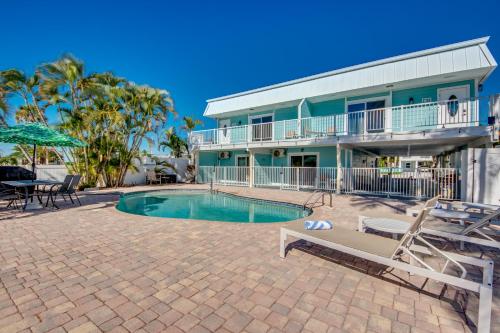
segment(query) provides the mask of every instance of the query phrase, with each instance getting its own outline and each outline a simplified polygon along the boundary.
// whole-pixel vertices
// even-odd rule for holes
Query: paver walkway
[[[278,257],[280,224],[245,224],[161,219],[125,214],[115,210],[116,194],[83,196],[83,207],[64,206],[59,212],[43,211],[15,213],[0,208],[0,332],[212,332],[448,332],[461,332],[474,330],[477,296],[430,282],[420,289],[424,281],[396,272],[381,274],[381,267],[316,246],[298,242],[284,261]],[[352,196],[342,196],[334,198],[334,208],[322,207],[315,210],[315,217],[328,217],[336,222],[356,229],[358,215],[367,210],[402,211],[411,203],[385,199],[374,199]],[[309,194],[303,193],[231,187],[223,190],[259,197],[302,203]],[[495,291],[493,323],[493,331],[500,331],[500,311],[499,292]],[[486,251],[485,256],[496,255]],[[464,314],[463,305],[469,309]]]

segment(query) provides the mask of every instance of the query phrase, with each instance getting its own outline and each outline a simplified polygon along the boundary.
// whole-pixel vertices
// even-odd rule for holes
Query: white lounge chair
[[[394,268],[470,291],[479,293],[479,314],[477,326],[479,333],[485,333],[490,331],[492,301],[493,261],[473,258],[453,253],[441,251],[431,244],[421,236],[421,225],[430,208],[426,208],[421,212],[400,241],[371,234],[366,234],[334,225],[331,230],[305,230],[302,222],[290,224],[290,226],[282,227],[280,231],[280,256],[285,259],[286,253],[286,243],[289,236],[304,240],[313,243],[338,251],[383,265]],[[445,260],[444,268],[439,271],[429,265],[422,259],[415,254],[422,253],[426,255],[433,254]],[[482,269],[483,278],[481,283],[466,279],[467,271],[461,263],[476,266]],[[448,274],[444,272],[451,263],[461,270],[460,277]],[[402,261],[401,254],[406,254],[411,259],[409,263]],[[435,198],[427,202],[426,206],[431,208],[437,199]],[[423,246],[413,245],[417,239]]]
[[[490,228],[490,222],[500,219],[500,208],[496,211],[487,215],[473,223],[466,225],[434,220],[424,222],[421,230],[424,234],[436,236],[461,242],[461,248],[463,251],[463,242],[500,249],[500,242],[492,237],[499,235],[497,231]],[[368,228],[395,233],[405,233],[411,224],[407,216],[392,214],[385,214],[385,216],[359,216],[359,225],[358,230],[363,232]]]

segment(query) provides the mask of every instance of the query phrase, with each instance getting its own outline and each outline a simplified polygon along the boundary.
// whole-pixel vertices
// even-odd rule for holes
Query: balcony
[[[461,128],[478,126],[486,121],[481,121],[479,109],[487,109],[489,116],[493,114],[491,105],[493,105],[488,98],[481,97],[462,100],[454,100],[397,106],[326,116],[295,119],[265,123],[197,131],[192,132],[189,139],[190,144],[194,146],[227,145],[261,142],[285,141],[326,137],[333,136],[345,136],[366,135],[384,133],[405,133],[415,131],[452,128]]]

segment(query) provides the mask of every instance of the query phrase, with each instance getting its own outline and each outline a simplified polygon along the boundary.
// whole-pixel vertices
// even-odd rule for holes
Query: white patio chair
[[[429,208],[435,204],[437,197],[426,203],[426,209],[422,210],[415,221],[399,241],[376,235],[363,233],[336,226],[329,230],[305,230],[303,224],[299,222],[280,228],[280,257],[285,258],[286,241],[289,236],[297,238],[357,257],[383,265],[394,268],[470,291],[479,293],[479,314],[477,326],[479,333],[490,332],[492,301],[493,261],[468,257],[454,253],[445,252],[438,249],[421,236],[421,229],[422,223],[428,213]],[[441,271],[432,267],[415,254],[420,253],[427,255],[434,255],[446,261]],[[476,266],[482,269],[483,277],[482,282],[477,282],[467,279],[467,271],[461,263]],[[451,265],[455,265],[461,272],[460,276],[452,275],[444,272]],[[402,254],[409,255],[410,263],[403,261]],[[423,246],[414,245],[415,240],[421,242]]]
[[[463,250],[463,242],[500,249],[500,242],[493,237],[500,236],[499,232],[491,228],[490,224],[500,218],[500,209],[492,213],[487,215],[480,219],[476,219],[473,223],[466,225],[434,220],[424,222],[422,228],[422,234],[435,236],[461,242],[460,249]],[[372,214],[368,216],[363,215],[359,217],[359,225],[358,230],[363,232],[368,228],[380,231],[384,231],[394,233],[404,233],[411,225],[411,217],[393,214],[376,215]]]

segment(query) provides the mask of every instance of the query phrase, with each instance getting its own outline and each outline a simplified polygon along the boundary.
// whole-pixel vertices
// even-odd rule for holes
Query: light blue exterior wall
[[[454,82],[400,90],[394,90],[392,93],[392,106],[397,106],[410,104],[410,98],[413,98],[413,104],[420,104],[424,98],[430,98],[432,102],[437,101],[437,89],[462,85],[470,85],[470,97],[475,97],[476,90],[474,80],[467,80],[465,81]],[[312,103],[308,101],[304,102],[301,110],[302,118],[327,116],[332,115],[341,114],[345,112],[345,98],[340,98],[316,103]],[[274,113],[274,120],[278,121],[296,119],[298,118],[298,111],[296,106],[284,108],[268,110],[249,114],[253,116],[263,114]],[[353,101],[378,97],[385,97],[389,96],[389,91],[384,92],[347,97],[348,102]],[[248,114],[225,118],[220,118],[220,120],[231,119],[231,126],[248,125]]]
[[[229,119],[230,121],[230,126],[239,126],[248,125],[248,115],[244,114],[246,115],[240,115],[231,117],[221,118],[218,120],[221,121]]]
[[[289,167],[289,155],[296,153],[319,153],[319,167],[336,167],[336,147],[331,147],[319,147],[297,148],[292,148],[286,149],[286,156],[279,158],[273,157],[272,161],[275,167]]]
[[[330,147],[317,147],[295,148],[287,148],[285,157],[278,158],[272,156],[271,151],[268,153],[255,153],[255,166],[266,167],[266,166],[283,167],[289,167],[289,155],[298,153],[302,154],[313,153],[319,153],[319,167],[336,167],[336,149],[335,145]],[[235,166],[235,160],[237,155],[241,155],[248,154],[248,152],[241,150],[231,151],[231,155],[229,159],[218,159],[218,152],[200,152],[199,157],[199,166]],[[341,156],[343,165],[349,167],[351,162],[346,161],[346,151],[342,149]]]
[[[199,161],[198,161],[200,166],[213,166],[218,164],[217,161],[217,152],[200,152],[199,155]]]
[[[362,95],[350,97],[347,98],[348,101],[353,101],[365,99],[369,99],[377,97],[384,97],[389,95],[391,93],[387,92],[382,92],[380,93],[376,93],[364,95]]]
[[[417,129],[435,128],[435,125],[429,124],[436,124],[438,120],[437,118],[439,113],[437,105],[430,105],[424,107],[420,106],[412,108],[410,101],[413,97],[413,104],[418,104],[423,103],[423,99],[430,99],[432,103],[438,101],[438,89],[464,85],[469,85],[469,96],[474,99],[476,90],[474,80],[462,81],[428,86],[395,91],[393,91],[392,98],[392,106],[395,107],[404,105],[404,112],[399,108],[393,108],[392,115],[392,128],[395,130],[408,130]]]
[[[298,114],[297,107],[287,107],[289,108],[276,109],[275,112],[275,121],[288,120],[292,119],[296,119],[298,118]]]
[[[332,100],[316,103],[310,103],[311,115],[312,117],[329,116],[327,115],[343,114],[345,111],[345,99],[344,98],[340,99]]]
[[[268,166],[272,166],[272,155],[270,154],[257,154],[259,153],[255,154],[255,166],[263,166],[261,167]]]
[[[219,121],[224,120],[230,119],[230,126],[248,125],[248,116],[254,116],[266,114],[272,114],[274,111],[274,121],[288,120],[293,119],[297,119],[298,117],[297,107],[290,107],[286,108],[275,109],[264,111],[229,117],[219,118]]]
[[[230,158],[226,159],[219,159],[218,156],[219,152],[199,152],[199,166],[236,166],[236,155],[245,154],[249,154],[244,150],[232,150],[230,156]]]
[[[392,98],[392,102],[393,106],[397,106],[410,104],[410,98],[413,97],[415,104],[422,103],[422,98],[431,98],[432,102],[437,101],[437,93],[438,89],[457,86],[466,85],[470,85],[470,97],[475,97],[475,85],[474,80],[467,80],[469,81],[464,81],[449,83],[428,86],[408,89],[396,91],[393,91]]]

